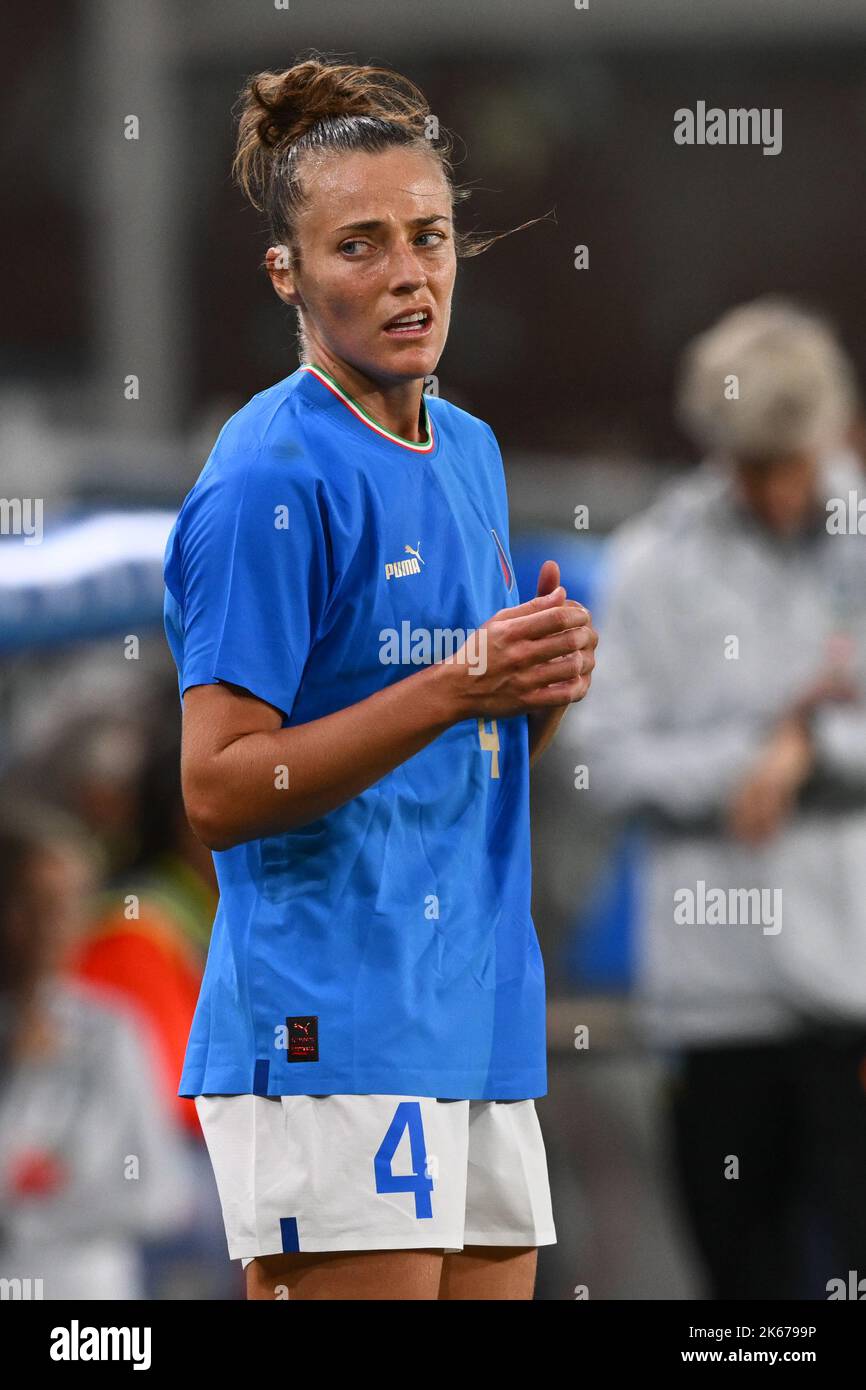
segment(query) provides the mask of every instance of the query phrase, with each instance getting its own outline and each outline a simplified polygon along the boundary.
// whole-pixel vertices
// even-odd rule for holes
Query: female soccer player
[[[509,554],[507,501],[500,452],[489,426],[422,388],[445,347],[458,256],[484,247],[456,234],[447,140],[430,138],[430,108],[415,85],[389,70],[314,59],[251,80],[242,98],[235,175],[269,222],[268,274],[279,297],[298,312],[302,365],[229,419],[179,515],[166,551],[166,632],[178,670],[183,713],[182,783],[190,824],[213,852],[221,896],[178,1093],[195,1098],[222,1200],[230,1257],[244,1260],[249,1298],[532,1298],[537,1246],[555,1241],[546,1164],[533,1098],[546,1093],[544,973],[530,908],[528,765],[550,740],[566,708],[587,694],[597,638],[586,610],[566,598],[555,562],[544,563],[537,598],[519,604]]]

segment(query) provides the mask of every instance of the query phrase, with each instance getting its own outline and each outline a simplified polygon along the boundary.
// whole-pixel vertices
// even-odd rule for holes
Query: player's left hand
[[[548,693],[562,692],[562,706],[553,706],[550,712],[559,719],[570,704],[582,700],[588,693],[595,664],[595,651],[598,644],[598,634],[592,626],[591,613],[575,600],[564,597],[563,603],[581,609],[586,615],[589,640],[581,650],[582,666],[580,674],[575,680],[557,682],[554,678],[557,665],[568,664],[570,658],[554,658],[548,663],[552,669],[551,684],[547,687]],[[537,586],[537,597],[552,593],[561,584],[559,564],[552,560],[546,560],[540,569]]]
[[[541,710],[534,711],[529,715],[530,765],[534,764],[554,738],[567,709],[570,705],[584,699],[589,690],[595,662],[595,652],[598,642],[598,635],[592,626],[590,613],[583,606],[566,597],[562,602],[581,608],[586,614],[586,624],[589,640],[581,650],[582,663],[580,675],[575,679],[559,682],[553,681],[546,688],[548,692],[555,692],[561,689],[562,702]],[[560,584],[560,571],[557,562],[548,559],[543,564],[539,573],[537,588],[537,597],[552,593]],[[565,659],[555,658],[548,663],[554,668]]]

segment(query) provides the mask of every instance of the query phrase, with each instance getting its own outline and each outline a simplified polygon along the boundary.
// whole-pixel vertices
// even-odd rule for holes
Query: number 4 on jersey
[[[431,1194],[433,1189],[433,1179],[427,1175],[427,1158],[420,1103],[414,1100],[399,1103],[394,1116],[374,1159],[374,1168],[377,1193],[413,1192],[415,1196],[415,1218],[432,1218]],[[406,1129],[408,1128],[413,1172],[409,1174],[394,1174],[391,1167],[395,1152]]]
[[[488,751],[492,753],[490,777],[499,779],[499,752],[500,746],[496,719],[491,720],[491,727],[489,733],[485,727],[485,719],[478,717],[478,733],[480,746],[483,751]]]

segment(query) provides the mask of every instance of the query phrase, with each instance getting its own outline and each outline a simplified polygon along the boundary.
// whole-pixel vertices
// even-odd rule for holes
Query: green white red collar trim
[[[416,453],[429,453],[433,451],[435,444],[432,422],[425,398],[422,393],[422,405],[426,427],[427,439],[419,442],[410,441],[386,429],[361,407],[359,403],[349,396],[330,374],[323,369],[310,363],[304,363],[301,368],[314,376],[345,404],[358,419],[381,436],[402,447]]]

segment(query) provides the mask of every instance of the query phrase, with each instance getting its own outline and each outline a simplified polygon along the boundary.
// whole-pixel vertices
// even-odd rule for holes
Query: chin
[[[388,361],[383,363],[383,368],[391,373],[406,379],[412,379],[423,378],[434,373],[439,359],[439,354],[432,352],[427,348],[419,349],[412,349],[405,347],[402,351],[398,351],[388,355]]]

